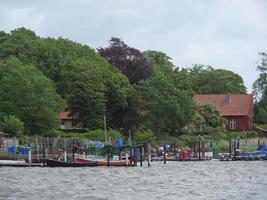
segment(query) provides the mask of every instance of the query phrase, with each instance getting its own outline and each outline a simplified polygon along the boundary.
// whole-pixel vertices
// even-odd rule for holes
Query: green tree
[[[253,93],[256,99],[257,97],[259,100],[267,89],[267,54],[263,52],[259,53],[259,54],[261,57],[261,64],[257,66],[257,70],[260,72],[259,77],[254,83],[253,86]]]
[[[186,124],[188,123],[192,116],[194,111],[194,105],[191,96],[187,92],[177,89],[174,84],[163,76],[156,76],[152,78],[152,79],[140,82],[140,84],[136,87],[136,91],[137,97],[139,104],[140,128],[147,130],[151,130],[158,136],[165,133],[174,134]]]
[[[20,119],[24,124],[26,133],[34,134],[45,133],[58,126],[58,119],[57,114],[60,109],[62,101],[60,97],[57,94],[51,81],[44,76],[37,68],[31,65],[25,65],[14,57],[9,57],[9,58],[1,61],[0,64],[0,118],[6,115],[14,115]]]
[[[9,135],[9,136],[14,137],[18,137],[22,136],[24,129],[24,124],[20,119],[13,115],[11,115],[5,116],[7,115],[3,116],[3,120],[0,123],[0,129]]]
[[[238,94],[246,93],[246,88],[243,81],[242,77],[230,71],[222,69],[215,69],[209,66],[199,65],[195,65],[191,68],[187,70],[189,70],[189,74],[191,78],[193,91],[198,94],[223,94],[227,93]]]
[[[196,109],[193,117],[189,124],[187,124],[187,129],[190,131],[196,132],[208,130],[206,129],[210,128],[220,128],[224,129],[225,123],[226,123],[225,119],[221,116],[220,112],[218,111],[216,107],[215,107],[210,104],[197,104],[196,107]]]

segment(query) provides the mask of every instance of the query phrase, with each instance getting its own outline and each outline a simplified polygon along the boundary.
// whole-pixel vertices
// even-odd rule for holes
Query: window
[[[236,120],[234,119],[230,119],[229,122],[229,128],[232,129],[236,129]]]

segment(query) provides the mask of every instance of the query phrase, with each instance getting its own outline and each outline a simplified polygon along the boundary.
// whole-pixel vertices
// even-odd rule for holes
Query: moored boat
[[[129,166],[130,164],[130,162],[126,160],[111,160],[109,161],[101,159],[103,160],[91,160],[86,158],[76,157],[75,159],[75,163],[89,163],[87,164],[94,162],[96,162],[96,165],[99,166],[109,166],[107,165],[112,166]]]
[[[46,159],[45,161],[47,166],[50,167],[89,167],[96,166],[96,162],[79,163],[80,162],[67,162],[61,161],[50,159]]]

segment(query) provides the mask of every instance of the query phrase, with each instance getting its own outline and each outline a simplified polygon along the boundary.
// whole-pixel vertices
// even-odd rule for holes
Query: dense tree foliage
[[[198,65],[194,65],[193,67],[189,69],[190,76],[192,81],[192,87],[194,92],[198,94],[221,94],[230,93],[235,94],[246,93],[246,88],[244,85],[243,79],[239,75],[227,70],[221,69],[215,69],[209,66]]]
[[[257,66],[257,70],[260,72],[259,77],[254,83],[253,86],[253,91],[255,98],[261,98],[262,94],[263,96],[265,91],[266,93],[267,87],[267,54],[263,52],[260,53],[261,59],[261,64]]]
[[[189,131],[194,132],[205,131],[210,128],[215,128],[219,127],[223,129],[226,122],[224,118],[223,118],[218,110],[213,106],[209,104],[198,104],[197,103],[195,112],[190,122],[186,125],[186,129]]]
[[[92,130],[103,128],[103,115],[106,115],[108,128],[137,132],[151,132],[156,135],[165,134],[174,134],[194,120],[203,128],[203,124],[207,124],[212,127],[222,126],[215,110],[209,107],[200,107],[193,104],[192,95],[196,93],[245,93],[246,89],[240,76],[230,71],[197,65],[190,69],[181,69],[175,66],[169,56],[159,51],[146,51],[142,53],[138,50],[127,45],[118,38],[111,38],[109,47],[98,49],[98,54],[94,49],[67,39],[41,38],[32,31],[24,28],[19,28],[8,33],[0,32],[0,121],[15,129],[23,124],[25,132],[29,134],[43,134],[59,126],[58,112],[67,109],[76,117],[75,122],[77,126],[88,127]],[[264,106],[266,101],[261,101]]]
[[[117,68],[124,74],[128,77],[129,81],[133,84],[138,82],[141,80],[151,77],[152,73],[152,69],[150,65],[148,64],[146,59],[142,53],[138,50],[130,47],[118,38],[117,38],[112,37],[110,41],[110,46],[106,48],[99,48],[98,50],[101,56],[105,58],[111,65]]]
[[[33,134],[44,133],[58,126],[57,113],[60,109],[61,99],[54,89],[52,82],[48,79],[35,67],[31,65],[25,65],[14,57],[9,57],[9,58],[1,61],[0,64],[0,119],[6,115],[14,115],[24,123],[26,132]]]
[[[2,121],[0,121],[0,129],[6,133],[11,137],[19,137],[23,135],[24,129],[24,124],[20,119],[13,115],[11,115],[5,116],[7,115],[3,116]]]
[[[254,98],[257,100],[255,106],[254,110],[255,112],[255,122],[256,122],[260,124],[266,124],[267,122],[267,54],[263,52],[261,54],[260,52],[261,59],[261,63],[258,67],[257,65],[257,70],[260,72],[259,77],[254,83],[253,86],[253,90]]]

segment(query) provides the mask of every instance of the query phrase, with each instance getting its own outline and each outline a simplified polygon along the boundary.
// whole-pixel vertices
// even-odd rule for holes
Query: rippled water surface
[[[6,200],[13,199],[25,199],[29,200],[42,199],[94,199],[101,200],[108,199],[112,200],[135,199],[149,200],[156,199],[163,200],[167,199],[184,200],[189,200],[200,199],[211,200],[215,199],[222,200],[246,200],[250,199],[257,200],[267,200],[267,161],[245,162],[230,162],[208,161],[206,162],[169,162],[165,165],[161,162],[153,162],[149,169],[145,162],[143,167],[104,167],[82,168],[12,168],[4,167],[0,168],[0,199]]]

